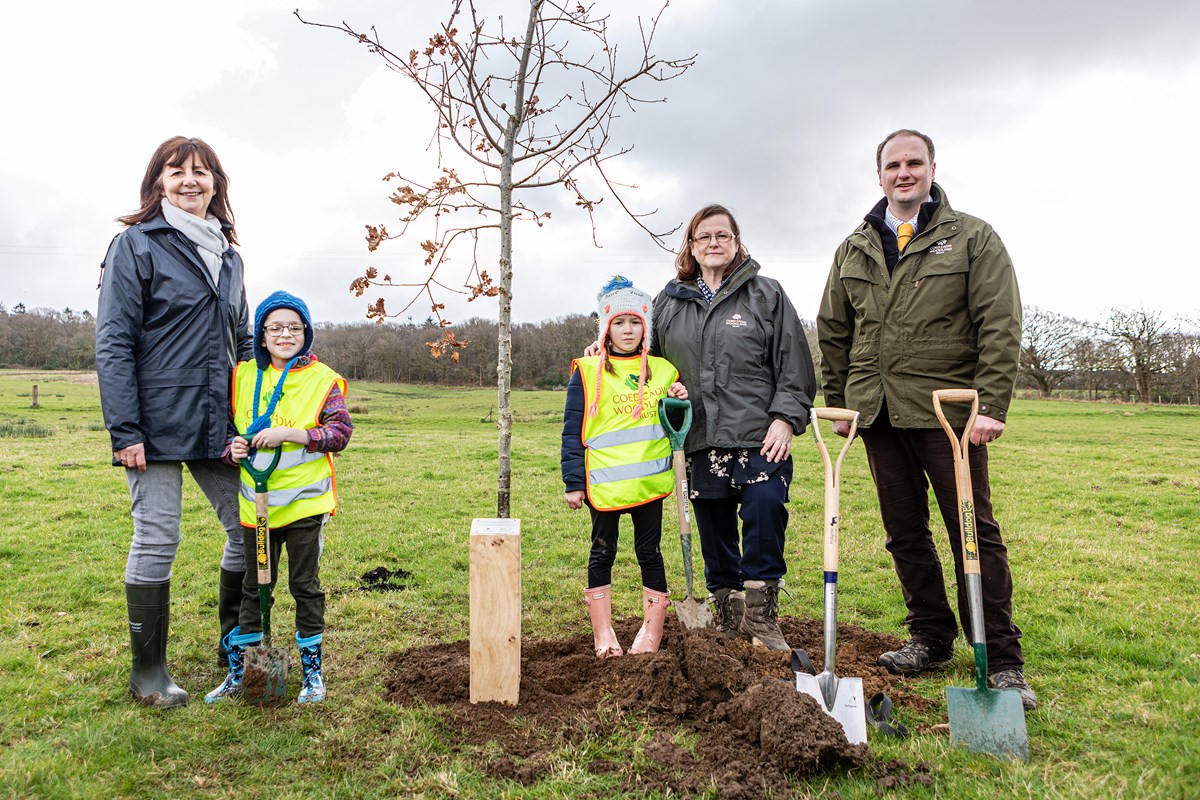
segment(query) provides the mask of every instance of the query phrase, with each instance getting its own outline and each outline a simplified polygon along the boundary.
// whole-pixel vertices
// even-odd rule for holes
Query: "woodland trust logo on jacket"
[[[942,239],[933,244],[928,251],[930,254],[937,255],[951,252],[953,246],[946,239]]]
[[[727,326],[737,328],[744,327],[748,324],[746,320],[744,320],[740,314],[735,313],[732,317],[726,320],[725,323]]]
[[[639,375],[635,373],[628,373],[623,383],[632,390],[636,391],[638,387]]]

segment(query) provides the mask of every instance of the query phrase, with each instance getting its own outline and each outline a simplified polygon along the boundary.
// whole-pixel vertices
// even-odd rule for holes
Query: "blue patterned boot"
[[[297,631],[296,640],[300,653],[303,676],[301,690],[296,701],[301,704],[323,702],[326,697],[326,690],[322,674],[322,633],[304,639]]]
[[[245,649],[249,646],[258,645],[262,640],[262,632],[257,632],[241,635],[239,626],[234,628],[223,640],[223,644],[228,654],[229,672],[221,685],[205,696],[205,702],[211,704],[229,698],[235,698],[241,695],[243,686]]]

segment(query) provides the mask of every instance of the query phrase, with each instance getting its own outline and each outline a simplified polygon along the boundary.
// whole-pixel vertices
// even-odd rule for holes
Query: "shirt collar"
[[[911,219],[907,220],[902,220],[891,213],[889,205],[885,209],[884,221],[888,228],[895,234],[900,224],[907,222],[913,226],[914,234],[919,230],[918,221],[920,214],[920,207],[918,207],[917,213],[913,215]],[[923,203],[930,202],[931,197],[927,197]]]

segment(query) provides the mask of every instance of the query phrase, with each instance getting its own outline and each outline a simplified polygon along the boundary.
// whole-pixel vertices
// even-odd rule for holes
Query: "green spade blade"
[[[947,687],[946,692],[951,744],[965,746],[970,750],[1015,760],[1028,761],[1030,756],[1026,722],[1019,692],[1012,689],[1001,690],[982,688]]]

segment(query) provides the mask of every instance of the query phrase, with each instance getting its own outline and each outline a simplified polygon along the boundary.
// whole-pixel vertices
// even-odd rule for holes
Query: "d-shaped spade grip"
[[[692,409],[691,402],[687,400],[669,397],[659,400],[658,409],[660,424],[666,434],[673,451],[680,451],[684,449],[684,441],[690,429],[692,418]],[[683,423],[677,429],[673,427],[669,417],[669,411],[683,411]]]
[[[256,469],[253,464],[253,459],[257,452],[257,448],[250,450],[247,458],[242,459],[241,466],[254,481],[256,493],[267,493],[267,480],[276,468],[279,462],[281,454],[281,448],[276,448],[270,464],[264,469]]]

